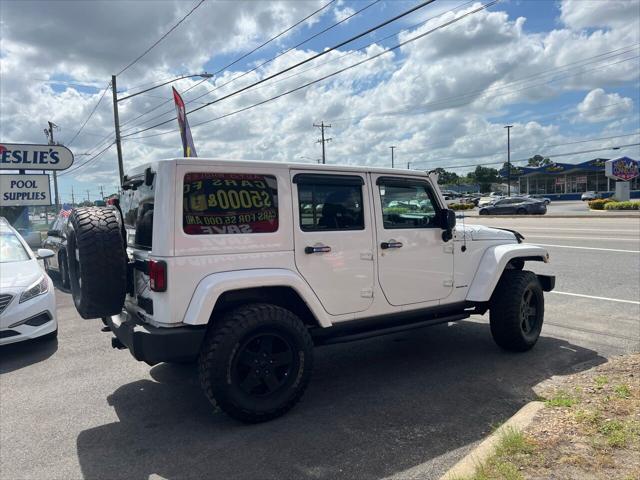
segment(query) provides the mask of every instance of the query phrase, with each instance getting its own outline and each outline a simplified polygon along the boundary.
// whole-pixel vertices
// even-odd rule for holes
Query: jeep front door
[[[374,266],[373,257],[373,227],[371,223],[369,196],[365,174],[315,173],[300,171],[291,171],[293,185],[295,261],[298,270],[312,288],[328,313],[336,315],[365,311],[373,301]]]
[[[381,288],[389,303],[398,306],[438,300],[449,296],[453,288],[453,240],[443,240],[443,230],[439,224],[442,208],[438,203],[435,193],[427,180],[405,177],[394,177],[374,175],[372,179],[377,238],[378,272]]]

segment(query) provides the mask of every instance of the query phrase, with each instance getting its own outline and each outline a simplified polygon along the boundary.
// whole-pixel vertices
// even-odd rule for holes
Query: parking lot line
[[[545,235],[527,235],[527,237],[534,238],[553,238],[557,239],[580,240],[593,240],[616,241],[623,241],[640,242],[640,239],[636,238],[627,238],[605,237],[577,236],[567,236]]]
[[[522,230],[530,230],[553,231],[558,231],[593,232],[622,233],[626,233],[639,234],[638,230],[632,229],[598,229],[576,228],[567,228],[545,227],[540,227],[520,226],[519,229]]]
[[[633,304],[640,305],[640,301],[627,300],[621,299],[617,299],[606,297],[595,296],[575,293],[563,292],[553,290],[550,293],[586,298],[598,300],[602,300],[615,302]]]
[[[566,248],[575,249],[594,250],[603,251],[616,252],[629,253],[640,254],[640,250],[634,250],[616,249],[593,247],[589,247],[566,245],[545,244],[537,243],[532,243],[533,245],[549,247]]]

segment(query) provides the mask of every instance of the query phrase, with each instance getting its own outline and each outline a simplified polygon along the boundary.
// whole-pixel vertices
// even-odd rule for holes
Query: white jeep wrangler
[[[110,207],[77,209],[71,215],[67,237],[70,280],[75,305],[82,318],[101,318],[115,335],[111,342],[115,348],[128,348],[137,360],[153,363],[198,361],[201,385],[209,400],[233,417],[246,422],[266,421],[285,413],[301,398],[312,372],[314,345],[351,341],[465,318],[490,311],[490,330],[497,344],[506,350],[527,351],[537,342],[543,324],[544,306],[543,292],[553,289],[555,278],[523,270],[526,261],[548,261],[548,253],[542,248],[521,243],[523,237],[516,232],[478,226],[456,227],[456,214],[447,208],[435,177],[415,171],[336,166],[199,159],[175,159],[148,164],[125,178],[121,198]]]

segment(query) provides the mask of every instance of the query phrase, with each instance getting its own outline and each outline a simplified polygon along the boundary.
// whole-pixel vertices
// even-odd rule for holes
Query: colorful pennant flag
[[[175,88],[173,88],[173,94],[176,107],[177,115],[182,141],[184,157],[197,157],[197,155],[190,129],[187,119],[185,105],[182,98]]]

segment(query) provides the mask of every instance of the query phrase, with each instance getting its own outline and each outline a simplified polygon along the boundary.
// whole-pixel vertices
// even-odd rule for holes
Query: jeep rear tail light
[[[161,292],[166,291],[167,287],[167,266],[165,261],[147,260],[148,269],[150,280],[150,287],[152,291]]]

